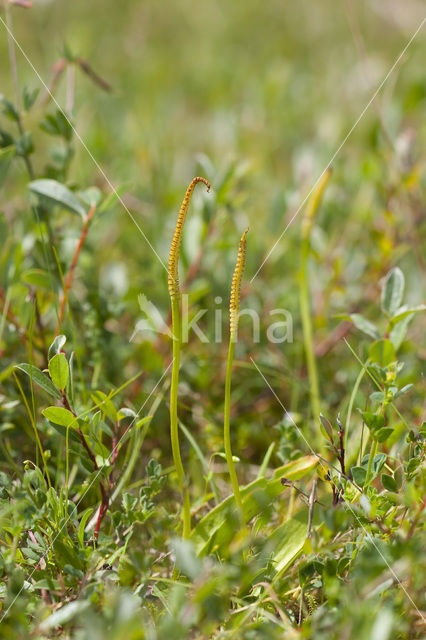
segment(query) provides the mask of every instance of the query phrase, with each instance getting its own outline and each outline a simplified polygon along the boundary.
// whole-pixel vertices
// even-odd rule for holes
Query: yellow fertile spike
[[[247,227],[240,240],[236,265],[233,276],[232,281],[230,301],[230,333],[232,341],[236,339],[238,324],[238,320],[240,301],[240,289],[245,265],[246,255],[246,236],[249,230]]]
[[[305,238],[309,236],[315,217],[315,215],[321,203],[324,192],[332,174],[332,167],[328,167],[322,174],[309,199],[307,209],[303,219],[302,228],[302,237]]]
[[[180,248],[184,223],[191,198],[196,185],[199,182],[203,182],[207,187],[208,192],[210,189],[210,184],[204,177],[194,177],[188,187],[180,209],[177,222],[170,249],[168,275],[168,289],[172,300],[178,298],[180,293],[178,275],[178,265]]]

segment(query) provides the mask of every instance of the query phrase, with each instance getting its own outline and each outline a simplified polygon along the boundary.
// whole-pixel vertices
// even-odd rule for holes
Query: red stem
[[[109,505],[109,496],[103,482],[100,479],[99,486],[102,498],[98,516],[94,532],[94,539],[97,541],[101,524]],[[80,427],[78,427],[77,430],[80,440],[88,455],[93,465],[94,471],[99,471],[99,467],[97,463],[96,458],[89,445]],[[65,391],[62,391],[62,400],[64,407],[76,417],[77,417],[70,405]],[[113,457],[114,455],[115,447],[113,444]]]
[[[82,247],[86,239],[90,222],[96,210],[96,205],[92,205],[85,219],[79,241],[74,254],[70,269],[64,284],[64,290],[59,311],[57,328],[56,333],[58,333],[62,322],[69,291],[72,283],[74,273]]]

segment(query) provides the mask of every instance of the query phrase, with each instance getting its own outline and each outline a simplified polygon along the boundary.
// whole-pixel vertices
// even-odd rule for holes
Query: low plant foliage
[[[421,639],[425,632],[425,374],[424,221],[420,214],[426,164],[416,148],[403,160],[389,147],[382,121],[376,122],[357,180],[371,196],[362,201],[344,157],[324,171],[288,235],[256,275],[277,228],[277,204],[266,200],[264,188],[242,162],[219,166],[203,155],[189,165],[207,176],[170,187],[153,171],[152,191],[138,199],[127,184],[117,188],[76,169],[75,104],[64,109],[31,87],[18,87],[14,98],[0,96],[1,275],[0,516],[0,637],[146,640],[300,638]],[[263,328],[273,310],[284,307],[292,313],[294,340],[282,343],[263,331],[255,342],[247,310],[254,310]],[[50,90],[55,98],[62,74],[81,72],[100,90],[112,89],[86,61],[66,48]],[[148,223],[150,245],[134,229],[147,202],[156,212]],[[132,218],[122,235],[120,212],[123,205]],[[284,227],[285,204],[278,197],[279,227]],[[184,339],[183,311],[190,317],[188,339]],[[257,189],[266,210],[258,211]],[[400,205],[408,228],[397,218]],[[164,260],[171,240],[168,269]]]

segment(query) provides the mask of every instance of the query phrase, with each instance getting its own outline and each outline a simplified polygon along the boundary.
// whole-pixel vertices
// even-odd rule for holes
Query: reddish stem
[[[101,524],[109,505],[109,495],[101,479],[99,485],[102,498],[98,516],[94,532],[94,539],[97,541]],[[95,455],[91,449],[80,427],[78,427],[77,430],[80,440],[90,459],[93,465],[94,471],[99,471],[99,467],[97,463]],[[78,417],[71,407],[66,394],[64,390],[62,392],[62,400],[64,407],[76,417]]]
[[[87,236],[89,224],[96,210],[96,205],[92,205],[85,219],[79,241],[74,254],[70,269],[64,284],[64,290],[58,316],[58,325],[56,331],[57,334],[62,322],[69,291],[71,286],[75,270],[81,250]]]

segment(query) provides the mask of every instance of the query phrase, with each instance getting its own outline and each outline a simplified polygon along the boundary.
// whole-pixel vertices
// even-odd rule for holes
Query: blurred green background
[[[281,0],[218,2],[78,1],[35,2],[30,10],[11,7],[14,35],[45,83],[51,81],[53,65],[63,56],[64,47],[84,59],[114,90],[108,94],[75,67],[75,96],[71,70],[65,73],[54,92],[60,105],[69,105],[77,130],[93,156],[76,140],[67,185],[83,189],[95,184],[107,194],[110,189],[93,157],[114,186],[124,185],[123,201],[160,257],[166,263],[177,212],[187,184],[194,175],[203,175],[213,183],[212,195],[196,192],[184,240],[184,269],[204,252],[197,276],[188,287],[195,307],[210,308],[210,314],[200,323],[210,334],[215,297],[222,296],[224,332],[226,336],[226,308],[238,240],[246,225],[251,225],[242,305],[262,314],[261,345],[253,344],[249,322],[243,321],[234,383],[239,425],[239,451],[257,461],[272,437],[269,427],[277,422],[282,412],[255,371],[247,366],[249,352],[260,365],[269,366],[283,402],[303,420],[307,418],[307,384],[298,307],[301,211],[254,280],[249,282],[423,19],[422,2],[285,2]],[[359,310],[374,320],[378,314],[379,280],[397,263],[406,274],[409,303],[416,304],[424,300],[424,250],[425,120],[426,83],[424,74],[425,38],[421,30],[333,162],[334,175],[312,239],[311,281],[316,345],[327,339],[339,322],[334,315]],[[145,374],[143,388],[148,393],[169,360],[167,339],[159,346],[152,336],[142,335],[129,342],[141,314],[137,294],[144,293],[167,318],[169,306],[165,270],[123,207],[118,206],[95,220],[79,262],[72,301],[75,324],[72,345],[94,372],[95,383],[117,386],[143,366]],[[186,351],[182,375],[188,386],[182,393],[193,429],[217,439],[208,449],[219,446],[226,345],[202,344],[194,336]],[[359,367],[341,340],[319,362],[324,403],[335,412],[346,403]],[[25,237],[29,212],[24,167],[16,165],[2,191],[9,227],[17,240]],[[294,315],[294,344],[270,345],[265,338],[271,310],[283,306]],[[77,220],[64,212],[55,222],[56,248],[66,270],[81,229]],[[37,106],[24,117],[24,127],[32,130],[37,151],[33,162],[39,176],[51,152],[51,138],[37,127],[41,109]],[[4,25],[0,26],[1,93],[14,97]],[[409,331],[421,357],[409,372],[410,378],[422,376],[426,354],[421,320]],[[17,64],[20,87],[43,88],[31,67],[18,50]],[[43,311],[54,329],[52,302],[46,295]],[[23,258],[25,267],[37,267],[29,250]],[[4,355],[16,362],[12,346]],[[15,305],[24,306],[24,299],[17,294]],[[164,434],[166,438],[167,410],[164,406]],[[139,387],[134,395],[135,406],[140,401]]]

